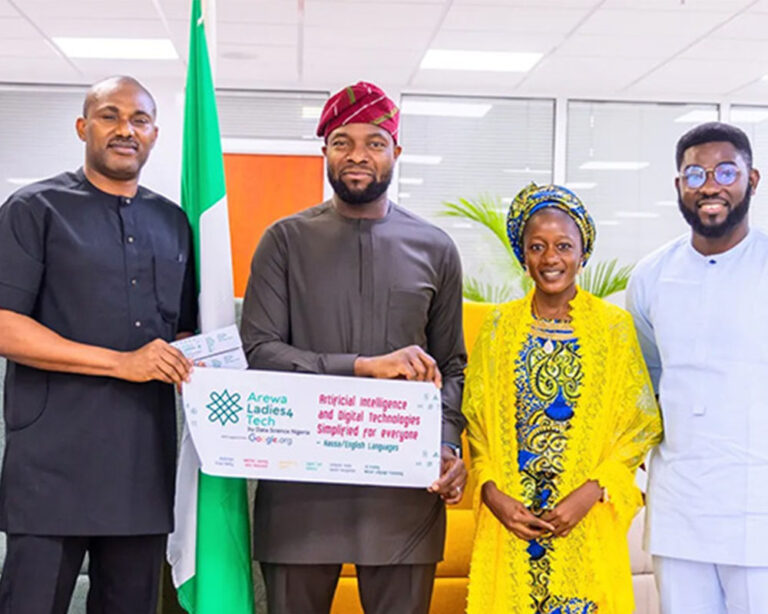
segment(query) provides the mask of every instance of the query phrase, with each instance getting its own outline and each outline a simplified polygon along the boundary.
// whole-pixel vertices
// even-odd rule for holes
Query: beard
[[[743,200],[729,211],[726,217],[721,223],[713,225],[708,225],[703,223],[696,210],[692,210],[685,206],[678,192],[678,206],[681,213],[685,220],[696,234],[707,238],[718,239],[727,235],[744,220],[748,213],[751,197],[750,191],[748,189]]]
[[[392,176],[392,170],[379,180],[372,180],[365,188],[356,190],[350,189],[339,176],[334,176],[329,168],[327,174],[328,180],[337,196],[346,203],[352,205],[363,205],[371,202],[377,199],[386,192],[391,182]]]

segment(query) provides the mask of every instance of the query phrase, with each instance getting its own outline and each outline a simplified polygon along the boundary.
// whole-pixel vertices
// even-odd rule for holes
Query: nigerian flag
[[[185,425],[178,468],[175,514],[176,527],[168,542],[168,557],[180,604],[189,614],[253,614],[253,601],[247,495],[245,480],[207,476],[199,472],[199,460]],[[193,230],[199,287],[200,323],[203,332],[234,323],[235,318],[229,228],[222,153],[213,83],[209,60],[200,0],[193,0],[184,120],[181,200]]]

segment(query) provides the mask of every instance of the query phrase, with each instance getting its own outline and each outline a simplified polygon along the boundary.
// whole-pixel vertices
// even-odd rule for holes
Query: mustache
[[[138,148],[138,144],[135,140],[131,139],[120,138],[116,138],[109,141],[108,146],[115,146],[122,147],[127,146],[135,148]]]
[[[348,172],[355,172],[362,173],[373,174],[373,172],[369,167],[356,165],[349,165],[340,169],[339,174],[342,174]]]

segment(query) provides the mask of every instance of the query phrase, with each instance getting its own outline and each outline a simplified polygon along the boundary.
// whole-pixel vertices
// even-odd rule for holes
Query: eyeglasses
[[[712,169],[706,169],[699,165],[691,165],[685,168],[681,174],[681,176],[687,186],[692,189],[696,189],[701,187],[706,183],[708,175],[711,172],[717,184],[724,186],[729,186],[735,183],[740,173],[738,166],[733,162],[726,161],[718,164]]]

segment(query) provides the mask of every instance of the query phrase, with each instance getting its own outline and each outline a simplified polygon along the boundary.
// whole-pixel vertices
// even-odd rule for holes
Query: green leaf
[[[443,202],[445,209],[441,215],[466,219],[480,224],[492,232],[501,243],[508,254],[514,261],[518,270],[522,273],[522,268],[517,261],[508,239],[506,223],[506,209],[500,197],[493,197],[487,194],[481,194],[478,198],[474,199],[459,198],[458,202]]]
[[[463,295],[465,299],[477,302],[501,303],[516,299],[521,297],[520,288],[509,284],[496,285],[484,282],[470,276],[466,276],[464,282]]]
[[[580,287],[598,297],[603,298],[625,289],[627,285],[633,266],[629,265],[618,267],[618,260],[614,259],[609,261],[599,262],[585,268],[579,277],[578,282]]]

